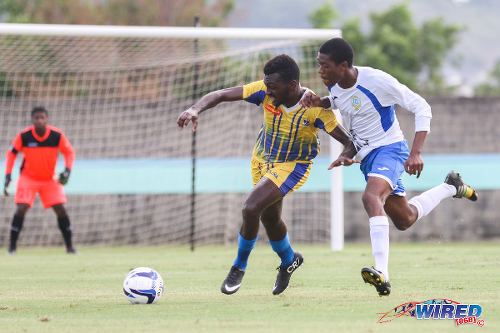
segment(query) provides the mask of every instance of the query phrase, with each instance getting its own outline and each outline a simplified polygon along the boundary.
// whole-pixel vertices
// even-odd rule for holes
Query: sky
[[[486,80],[496,61],[500,59],[500,46],[498,34],[500,30],[500,21],[497,16],[500,11],[500,1],[490,0],[355,0],[337,0],[332,2],[337,9],[340,17],[335,23],[340,26],[342,21],[355,17],[361,18],[363,29],[369,29],[369,13],[373,11],[385,11],[392,5],[399,3],[407,3],[413,15],[414,22],[418,25],[427,20],[441,17],[449,24],[453,23],[461,26],[465,29],[460,33],[457,45],[448,56],[443,70],[448,83],[459,85],[459,94],[467,96],[471,94],[475,85]],[[297,0],[293,1],[279,0],[270,1],[266,0],[236,0],[236,6],[229,18],[229,26],[238,27],[301,28],[311,28],[307,15],[327,0]],[[282,14],[285,7],[287,14]]]

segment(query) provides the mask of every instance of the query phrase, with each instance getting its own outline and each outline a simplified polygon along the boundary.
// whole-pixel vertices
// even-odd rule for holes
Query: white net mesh
[[[43,105],[49,110],[49,123],[64,130],[76,150],[77,160],[67,189],[68,197],[67,209],[72,222],[75,242],[79,244],[159,244],[188,242],[190,235],[191,131],[179,132],[175,122],[179,114],[205,93],[225,87],[241,85],[262,78],[263,64],[274,55],[285,53],[295,58],[299,63],[302,85],[326,94],[316,74],[315,59],[321,41],[287,40],[244,40],[200,39],[195,47],[195,39],[84,37],[0,35],[0,96],[2,132],[0,147],[6,150],[17,133],[30,124],[30,111],[34,106]],[[241,223],[240,210],[248,187],[237,185],[240,181],[250,183],[250,156],[262,118],[261,110],[253,104],[236,102],[222,104],[202,115],[197,133],[198,182],[208,184],[196,196],[196,224],[194,237],[197,243],[223,243],[234,240]],[[284,217],[293,238],[300,241],[329,241],[329,194],[324,192],[297,192],[285,200]],[[38,199],[32,210],[28,212],[19,244],[61,244],[54,213],[43,210]],[[15,209],[13,197],[0,199],[0,245],[6,245],[12,216]],[[328,140],[322,135],[322,156],[328,154]],[[229,167],[224,177],[212,172]],[[233,171],[243,169],[243,174]]]

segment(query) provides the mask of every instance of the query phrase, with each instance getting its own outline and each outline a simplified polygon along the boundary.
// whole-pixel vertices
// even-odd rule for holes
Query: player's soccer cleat
[[[458,193],[453,198],[466,198],[472,201],[476,201],[478,198],[478,194],[473,188],[468,185],[464,183],[459,173],[457,173],[452,170],[447,175],[444,182],[455,187]]]
[[[382,273],[373,268],[365,267],[361,271],[361,275],[365,283],[369,283],[375,287],[380,297],[381,296],[388,296],[391,291],[391,286],[389,282],[385,280],[385,278]]]
[[[297,268],[301,266],[304,261],[303,256],[299,252],[295,252],[295,255],[292,264],[286,267],[280,265],[277,269],[279,270],[275,284],[272,292],[275,296],[281,293],[288,287],[291,275]]]
[[[228,295],[232,294],[238,291],[240,287],[245,271],[236,266],[232,266],[228,274],[221,287],[221,292]]]
[[[9,246],[8,253],[7,251],[8,255],[15,255],[16,253],[16,248],[10,248]]]

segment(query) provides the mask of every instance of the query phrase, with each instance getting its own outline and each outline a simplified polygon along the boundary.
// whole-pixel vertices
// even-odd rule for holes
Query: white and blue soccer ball
[[[164,286],[162,277],[154,269],[147,267],[138,267],[129,272],[126,277],[123,284],[123,290],[125,295],[130,302],[134,304],[150,304],[156,302],[162,295],[164,291]]]

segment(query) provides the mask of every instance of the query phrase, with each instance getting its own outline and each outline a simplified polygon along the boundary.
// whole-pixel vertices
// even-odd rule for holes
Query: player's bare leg
[[[389,195],[385,202],[384,209],[387,214],[391,219],[393,223],[397,229],[403,231],[407,229],[413,225],[417,220],[418,216],[418,212],[415,206],[409,204],[406,197],[397,195]]]
[[[57,216],[58,224],[59,228],[62,234],[65,243],[67,254],[75,254],[76,250],[73,248],[72,241],[72,233],[71,228],[70,221],[65,208],[63,204],[56,204],[52,206],[52,208]]]
[[[257,240],[257,236],[259,228],[260,218],[262,211],[269,206],[282,199],[282,194],[272,181],[263,177],[256,185],[249,194],[243,206],[242,213],[243,220],[238,239],[238,254],[228,274],[221,287],[221,292],[227,294],[232,294],[238,291],[247,266],[248,258]]]
[[[256,185],[250,193],[244,203],[242,211],[243,222],[239,233],[246,239],[253,239],[257,236],[259,228],[260,217],[266,208],[271,206],[280,201],[282,201],[283,195],[277,186],[272,181],[265,177],[263,177]]]
[[[282,199],[267,208],[261,213],[261,221],[265,228],[271,245],[274,251],[279,255],[282,260],[281,264],[277,269],[279,270],[277,278],[273,288],[273,294],[277,295],[283,292],[288,286],[292,274],[303,262],[303,256],[298,252],[293,251],[290,245],[286,225],[281,218],[283,201]]]
[[[15,214],[14,214],[11,226],[10,238],[10,242],[8,250],[8,254],[15,254],[17,247],[17,241],[23,225],[25,215],[30,208],[28,204],[19,203],[17,206]]]
[[[386,195],[391,190],[389,185],[381,178],[377,180],[373,177],[370,177],[363,198],[363,202],[370,217],[370,224],[372,243],[372,248],[376,264],[375,270],[368,268],[363,268],[362,273],[364,281],[370,283],[377,287],[377,282],[380,283],[385,275],[388,282],[388,276],[384,270],[384,263],[383,259],[380,267],[377,263],[376,247],[374,244],[374,238],[372,234],[372,217],[380,213],[380,202],[384,202],[383,208],[394,224],[400,230],[405,230],[412,226],[416,221],[430,213],[443,199],[451,197],[460,198],[464,197],[472,201],[476,201],[478,197],[477,192],[468,185],[464,183],[459,174],[452,171],[446,177],[445,182],[408,200],[404,196],[392,195]],[[387,295],[383,288],[376,288],[380,295]],[[387,233],[387,263],[388,261],[388,231]],[[383,182],[386,184],[385,191]],[[380,271],[382,276],[378,276]]]
[[[231,294],[239,290],[250,253],[256,243],[261,215],[268,207],[275,206],[264,215],[271,216],[275,216],[279,215],[279,222],[275,225],[267,225],[273,229],[271,233],[277,237],[284,233],[284,236],[280,239],[270,242],[275,252],[279,255],[282,260],[282,267],[284,262],[290,261],[287,267],[295,262],[295,253],[290,246],[288,236],[286,233],[286,227],[281,220],[281,203],[283,195],[279,189],[272,181],[264,176],[257,184],[250,193],[243,206],[242,213],[243,221],[238,242],[238,255],[228,275],[222,285],[221,291],[226,294]],[[300,264],[295,265],[298,267],[303,262],[300,253]],[[286,287],[282,290],[274,288],[281,293]],[[273,227],[278,227],[275,231]],[[293,272],[295,268],[290,271]]]
[[[283,201],[282,199],[275,203],[265,209],[262,213],[260,218],[262,223],[266,230],[267,235],[270,241],[278,241],[284,238],[287,233],[287,229],[286,225],[281,218]]]
[[[375,260],[375,264],[374,268],[365,267],[361,269],[361,274],[364,281],[373,285],[377,290],[380,296],[386,296],[390,294],[390,287],[388,271],[389,245],[389,224],[388,219],[384,210],[384,205],[392,190],[388,182],[383,178],[371,176],[368,180],[362,199],[365,209],[369,217],[370,227],[370,235],[372,247],[372,253]]]

